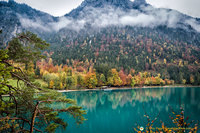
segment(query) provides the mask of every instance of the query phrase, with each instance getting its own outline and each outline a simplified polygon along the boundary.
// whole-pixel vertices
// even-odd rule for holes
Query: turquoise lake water
[[[69,126],[65,129],[67,130],[59,129],[55,132],[60,133],[66,132],[69,133],[134,133],[134,127],[141,126],[145,127],[148,118],[144,117],[145,112],[149,115],[152,120],[159,114],[159,119],[155,122],[153,127],[161,127],[160,121],[162,121],[169,127],[175,127],[169,117],[172,113],[172,108],[176,113],[180,112],[180,106],[183,106],[185,113],[185,117],[189,116],[189,120],[200,120],[200,87],[193,87],[191,88],[151,88],[128,90],[122,90],[102,91],[104,90],[96,91],[84,91],[68,92],[64,93],[67,97],[76,100],[78,105],[83,107],[87,112],[85,116],[86,120],[83,125],[77,126],[73,118],[60,113],[60,116],[68,122]]]

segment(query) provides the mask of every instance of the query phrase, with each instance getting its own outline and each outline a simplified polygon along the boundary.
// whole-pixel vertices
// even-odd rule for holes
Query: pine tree
[[[9,60],[23,64],[27,64],[34,60],[43,58],[41,51],[47,46],[45,42],[32,33],[21,33],[16,37],[9,43],[10,47],[6,50],[0,50],[0,112],[0,132],[31,132],[29,133],[38,132],[42,132],[37,127],[43,126],[47,132],[54,132],[58,127],[66,128],[67,123],[62,120],[59,116],[59,112],[65,112],[66,114],[70,114],[75,118],[77,123],[81,124],[84,120],[83,114],[86,112],[82,110],[82,107],[77,106],[75,101],[68,99],[60,93],[53,91],[47,91],[39,87],[30,80],[30,76],[25,73],[21,68],[12,65]],[[62,108],[54,108],[51,106],[49,106],[53,104],[64,103],[67,105]],[[18,80],[17,87],[8,84],[8,79]],[[26,39],[25,44],[20,43],[20,39]],[[23,81],[23,86],[19,84]],[[36,95],[39,91],[40,95]],[[7,97],[3,96],[7,94]]]

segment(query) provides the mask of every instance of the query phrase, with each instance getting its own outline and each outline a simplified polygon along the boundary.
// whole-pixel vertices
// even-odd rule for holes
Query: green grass
[[[36,79],[34,83],[37,83],[41,85],[41,88],[48,88],[48,83],[46,82],[41,79]]]
[[[15,80],[9,79],[8,81],[9,83],[8,84],[14,87],[17,87],[17,80]],[[3,87],[2,90],[8,91],[10,89],[7,87]]]
[[[37,79],[33,82],[40,85],[42,89],[43,88],[48,88],[48,84],[44,81],[41,79]],[[9,79],[8,81],[9,83],[8,84],[14,87],[17,87],[17,80]],[[22,81],[18,82],[21,84],[19,85],[23,85],[23,82]]]
[[[9,81],[8,79],[9,83],[8,84],[14,87],[17,87],[17,80],[10,79]]]

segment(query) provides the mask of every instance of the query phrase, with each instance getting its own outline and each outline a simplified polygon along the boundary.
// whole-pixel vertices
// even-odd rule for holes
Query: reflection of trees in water
[[[102,105],[107,104],[107,102],[111,103],[112,104],[112,108],[115,109],[118,107],[124,107],[125,104],[130,104],[131,106],[135,106],[135,103],[138,102],[142,103],[152,101],[150,100],[155,100],[155,99],[160,101],[163,97],[164,93],[165,95],[166,101],[169,97],[168,93],[169,95],[171,93],[170,89],[139,89],[135,90],[131,90],[113,91],[108,92],[100,91],[96,91],[82,92],[76,93],[74,97],[73,98],[77,100],[78,104],[78,105],[82,106],[87,109],[93,111],[91,110],[95,110],[97,105]]]
[[[169,109],[167,105],[169,104],[174,107],[179,107],[179,102],[181,101],[185,104],[186,108],[187,108],[192,105],[199,109],[200,107],[200,106],[196,106],[196,102],[199,101],[197,95],[195,88],[188,88],[190,89],[184,88],[158,88],[156,89],[145,89],[125,90],[101,91],[97,91],[77,92],[73,92],[67,93],[67,96],[72,96],[69,98],[72,98],[77,101],[78,105],[82,106],[88,110],[91,111],[95,111],[97,106],[101,106],[109,104],[109,107],[111,104],[112,109],[115,109],[119,107],[123,107],[127,104],[129,104],[133,107],[135,107],[138,103],[142,103],[146,106],[150,108],[149,111],[154,110],[152,106],[159,110],[164,109],[167,113]],[[52,105],[56,107],[58,107],[56,108],[67,106],[64,104],[55,104],[57,105]],[[186,97],[188,97],[187,99],[186,101]]]
[[[145,127],[145,124],[147,124],[145,116],[145,110],[149,116],[153,119],[157,117],[158,114],[160,114],[158,120],[154,122],[154,127],[162,127],[160,120],[164,122],[166,127],[174,127],[174,123],[172,121],[169,117],[172,113],[169,106],[171,106],[175,112],[175,113],[179,114],[180,105],[183,104],[186,116],[189,116],[190,120],[200,120],[199,111],[200,113],[200,104],[198,104],[200,101],[200,97],[197,95],[200,94],[200,88],[158,88],[152,89],[144,88],[146,89],[124,90],[102,91],[83,91],[71,92],[65,93],[67,97],[71,98],[77,101],[78,105],[83,107],[84,109],[88,111],[86,117],[88,120],[88,127],[84,128],[89,128],[92,126],[96,128],[100,125],[105,128],[110,125],[111,121],[114,123],[119,122],[118,124],[122,127],[129,127],[131,128],[136,127],[135,124],[138,123],[138,125]],[[62,104],[56,104],[55,106],[66,106]],[[65,119],[65,116],[62,117]]]
[[[144,120],[145,111],[154,119],[159,113],[159,120],[155,122],[155,126],[161,126],[160,121],[166,122],[167,127],[173,126],[173,122],[170,120],[169,116],[171,113],[169,106],[173,108],[175,112],[179,110],[182,103],[186,114],[190,117],[191,120],[200,120],[200,116],[198,115],[200,110],[199,106],[200,97],[197,95],[200,94],[200,89],[198,88],[156,88],[154,89],[146,89],[124,90],[102,91],[84,91],[70,92],[66,93],[66,96],[75,100],[76,100],[78,105],[83,107],[84,109],[88,111],[88,119],[91,119],[93,121],[94,118],[100,121],[104,121],[105,118],[112,119],[117,118],[127,120],[127,121],[131,119],[133,126],[136,122],[141,125],[144,125]],[[57,109],[60,106],[67,106],[63,104],[56,104]],[[115,117],[119,115],[121,117]]]

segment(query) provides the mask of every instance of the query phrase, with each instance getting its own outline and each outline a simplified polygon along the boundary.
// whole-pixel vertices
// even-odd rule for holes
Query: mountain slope
[[[51,43],[50,51],[55,64],[66,64],[73,67],[73,64],[82,64],[81,62],[89,63],[92,66],[100,73],[105,67],[122,69],[127,73],[132,69],[136,69],[136,72],[145,71],[149,72],[155,75],[159,73],[161,77],[175,80],[176,83],[181,83],[183,79],[186,79],[187,83],[190,83],[190,77],[195,78],[195,84],[200,83],[200,25],[199,20],[183,14],[175,10],[160,8],[155,8],[145,2],[145,0],[136,0],[132,2],[128,0],[85,0],[79,7],[62,17],[56,18],[49,15],[33,9],[25,5],[14,3],[1,2],[0,9],[2,9],[0,17],[4,20],[0,22],[0,26],[7,30],[5,33],[8,35],[14,31],[30,30],[37,33],[48,42]]]
[[[47,33],[57,32],[64,29],[77,31],[86,29],[84,30],[99,28],[104,28],[108,26],[121,26],[119,27],[128,26],[147,27],[166,26],[170,28],[181,28],[188,31],[195,31],[200,32],[200,28],[199,27],[200,23],[199,19],[195,19],[189,16],[183,14],[174,10],[159,8],[155,8],[148,4],[147,4],[145,0],[135,0],[133,3],[129,0],[85,0],[79,7],[73,10],[68,14],[62,17],[57,18],[45,13],[36,10],[24,4],[19,4],[11,1],[7,2],[0,2],[0,16],[1,20],[0,24],[0,28],[6,30],[6,32],[13,33],[14,34],[23,30],[30,30],[34,32],[38,33],[42,36]]]
[[[73,10],[68,14],[65,15],[67,16],[71,16],[69,17],[77,18],[80,14],[82,12],[87,8],[89,7],[98,8],[103,8],[107,6],[111,6],[115,8],[119,8],[127,11],[128,10],[135,8],[135,9],[140,7],[141,5],[146,6],[148,5],[145,0],[136,0],[133,2],[132,2],[129,0],[87,0],[83,1],[81,5],[77,8]]]
[[[11,37],[17,33],[21,32],[23,30],[31,30],[36,32],[40,32],[40,29],[43,28],[39,26],[41,25],[35,25],[31,22],[35,22],[39,21],[43,23],[55,22],[56,18],[46,13],[36,10],[25,4],[19,4],[13,1],[6,2],[2,1],[0,1],[0,27],[3,31],[3,35],[5,40],[9,40],[10,38]],[[31,29],[31,26],[36,26],[38,29],[39,30]],[[11,34],[13,35],[10,35]]]
[[[133,3],[129,0],[85,0],[79,7],[73,10],[68,14],[64,15],[68,18],[72,18],[79,21],[84,21],[85,26],[86,25],[90,25],[94,27],[103,27],[112,25],[117,26],[127,26],[125,25],[132,26],[149,27],[162,26],[166,26],[172,28],[181,28],[187,30],[196,30],[194,31],[200,32],[200,28],[197,28],[197,25],[200,25],[200,21],[191,17],[174,10],[161,8],[155,8],[148,4],[147,4],[145,0],[135,0]]]
[[[76,9],[65,16],[70,17],[77,21],[83,21],[85,26],[76,32],[70,31],[67,28],[60,30],[59,34],[63,37],[56,36],[55,40],[50,40],[53,42],[60,42],[58,46],[54,47],[54,54],[51,56],[56,64],[66,64],[70,66],[75,62],[81,62],[88,62],[93,63],[98,73],[101,73],[106,67],[113,68],[123,69],[128,73],[131,68],[135,69],[136,72],[145,71],[155,74],[160,73],[162,78],[166,78],[173,79],[177,83],[181,83],[184,78],[189,84],[191,74],[195,79],[195,84],[200,83],[199,77],[200,73],[200,48],[199,20],[198,20],[174,10],[161,8],[155,8],[143,1],[144,2],[139,1],[131,2],[127,0],[121,1],[122,3],[112,0],[86,0]]]

